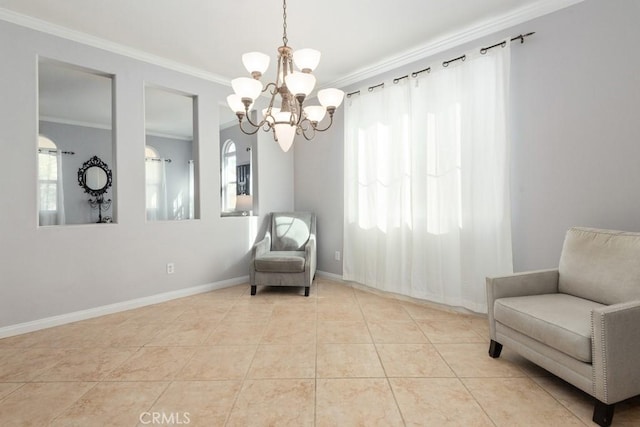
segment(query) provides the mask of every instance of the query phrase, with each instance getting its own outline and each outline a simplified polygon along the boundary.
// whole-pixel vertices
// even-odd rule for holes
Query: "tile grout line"
[[[396,408],[404,426],[408,425],[407,424],[404,415],[400,406],[395,392],[393,388],[378,348],[378,344],[374,338],[373,334],[372,334],[366,317],[360,299],[356,297],[358,302],[358,306],[368,331],[377,356],[385,377],[386,382],[393,397]],[[403,306],[403,310],[406,311]]]
[[[318,315],[318,305],[319,285],[320,285],[318,280],[315,284],[315,325],[315,352],[314,375],[314,409],[313,419],[314,421],[314,426],[316,426],[318,422],[318,381],[318,322],[319,324]]]
[[[261,335],[255,347],[253,355],[248,365],[244,376],[240,382],[240,385],[234,397],[233,402],[230,406],[225,418],[224,425],[226,426],[229,422],[231,418],[232,413],[235,408],[239,398],[245,386],[245,381],[246,381],[257,353],[263,335]],[[227,315],[231,310],[237,303],[240,298],[245,295],[250,288],[249,287],[239,296],[229,308]],[[269,315],[269,320],[273,314],[273,310]],[[264,329],[262,333],[264,335]]]

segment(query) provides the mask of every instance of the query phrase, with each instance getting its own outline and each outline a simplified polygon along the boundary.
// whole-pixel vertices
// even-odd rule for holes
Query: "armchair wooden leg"
[[[256,295],[257,286],[253,285],[255,286],[251,286],[251,295]]]
[[[597,399],[594,408],[593,417],[593,421],[600,426],[606,427],[611,425],[614,412],[614,404],[606,404],[598,400]]]
[[[503,345],[493,340],[490,341],[489,355],[493,358],[499,358]]]
[[[305,297],[308,297],[310,292],[310,287],[308,286],[306,287],[305,288]]]

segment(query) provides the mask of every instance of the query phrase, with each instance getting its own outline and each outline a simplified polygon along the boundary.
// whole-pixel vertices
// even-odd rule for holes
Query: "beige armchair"
[[[308,212],[278,212],[269,214],[267,218],[268,224],[264,237],[252,247],[250,266],[250,273],[251,295],[256,295],[257,286],[299,286],[305,288],[305,296],[309,296],[310,287],[316,272],[316,215]]]
[[[567,232],[558,269],[522,273],[503,277],[487,278],[488,313],[491,341],[489,351],[491,357],[499,357],[503,344],[595,398],[593,421],[603,427],[612,424],[615,403],[640,394],[640,365],[637,358],[640,353],[640,233],[635,233],[583,228],[572,228]]]

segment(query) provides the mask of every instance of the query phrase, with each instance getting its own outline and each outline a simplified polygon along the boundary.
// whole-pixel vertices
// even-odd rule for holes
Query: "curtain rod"
[[[59,152],[57,151],[59,150],[49,149],[45,149],[39,148],[38,151],[40,153],[49,153],[51,154]],[[61,154],[68,155],[75,155],[75,152],[71,151],[60,151]]]
[[[506,45],[506,41],[502,41],[493,45],[481,48],[480,53],[484,55],[491,49],[495,48],[499,46],[504,48]],[[525,38],[535,34],[535,32],[530,32],[528,33],[519,35],[511,38],[510,41],[520,40],[520,44],[524,44]],[[466,61],[466,55],[462,55],[447,61],[443,61],[442,64],[443,67],[447,67],[450,63],[461,60],[462,61]],[[411,73],[411,78],[416,78],[420,74],[425,72],[430,73],[432,67],[427,67],[427,68],[417,71]],[[409,74],[393,79],[394,84],[400,83],[399,82],[404,79],[409,78]],[[379,87],[384,87],[384,83],[368,87],[368,91],[371,92],[375,89]],[[348,98],[356,94],[360,94],[360,90],[359,90],[346,94],[347,98]]]
[[[164,159],[152,157],[146,157],[145,160],[150,161],[157,161],[159,162],[164,160],[165,162],[170,163],[173,161],[170,159]]]
[[[505,47],[506,45],[506,41],[503,41],[487,47],[485,47],[480,49],[480,53],[485,55],[487,51],[494,48],[499,46],[501,47]],[[521,34],[510,39],[510,41],[520,40],[520,43],[523,44],[524,42],[524,38],[532,35],[536,33],[534,32],[530,32],[526,34]]]

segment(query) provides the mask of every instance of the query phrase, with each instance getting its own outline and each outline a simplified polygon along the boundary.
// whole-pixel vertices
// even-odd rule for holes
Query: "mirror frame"
[[[84,163],[78,171],[78,182],[81,187],[83,187],[84,191],[94,197],[98,197],[105,193],[112,184],[112,171],[108,167],[106,163],[102,161],[99,157],[94,156]],[[86,184],[86,171],[93,167],[97,167],[103,170],[106,175],[106,183],[101,189],[93,189]]]

